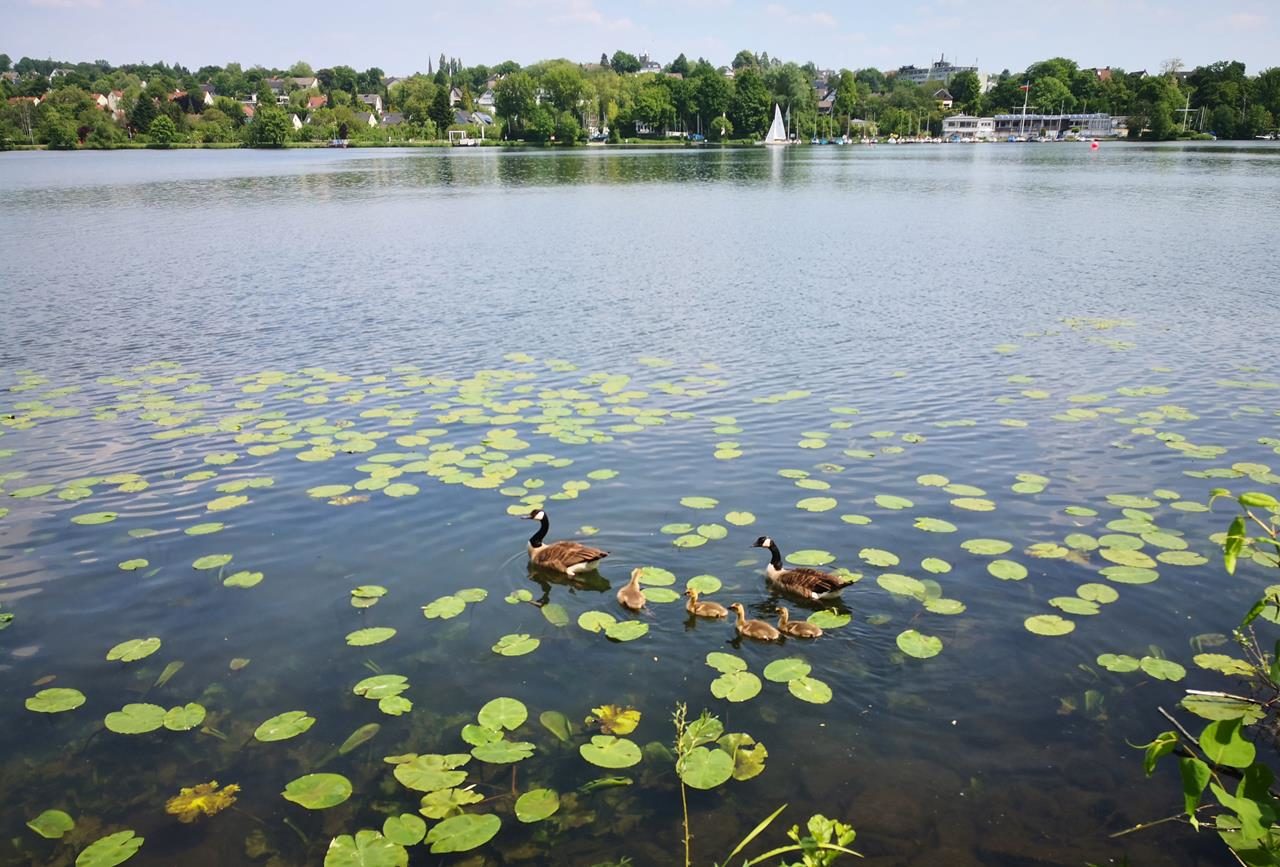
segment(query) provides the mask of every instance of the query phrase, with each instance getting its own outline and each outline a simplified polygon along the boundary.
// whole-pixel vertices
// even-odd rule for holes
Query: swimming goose
[[[772,625],[760,620],[746,620],[742,603],[734,603],[729,606],[736,616],[735,628],[739,635],[763,641],[776,641],[781,637],[781,633]]]
[[[805,621],[791,621],[787,607],[779,607],[779,618],[778,629],[787,636],[798,638],[817,638],[823,634],[823,630],[815,624]]]
[[[639,585],[639,581],[644,569],[636,568],[632,573],[629,582],[617,591],[617,600],[622,606],[633,611],[638,611],[644,608],[647,602],[644,592]]]
[[[608,556],[608,552],[572,541],[560,541],[544,544],[544,539],[549,529],[549,522],[546,512],[541,509],[533,509],[524,519],[539,521],[541,526],[530,538],[528,544],[529,558],[535,565],[572,576],[595,570],[601,560]]]
[[[764,548],[770,551],[771,559],[765,570],[768,580],[779,588],[802,598],[813,600],[826,599],[837,595],[847,586],[853,582],[829,572],[808,568],[784,568],[781,553],[776,543],[768,536],[761,536],[751,546]]]
[[[686,590],[684,594],[688,599],[685,607],[688,612],[696,616],[711,618],[724,618],[729,613],[725,607],[714,601],[699,601],[699,594],[697,590],[691,588]]]

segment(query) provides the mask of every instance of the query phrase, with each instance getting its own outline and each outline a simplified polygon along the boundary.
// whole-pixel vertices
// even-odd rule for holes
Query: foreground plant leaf
[[[231,784],[220,790],[218,782],[214,780],[190,788],[186,787],[181,788],[179,794],[169,799],[165,806],[165,812],[176,816],[181,823],[190,823],[202,816],[213,816],[235,803],[239,785]]]
[[[127,861],[142,847],[145,838],[137,836],[133,830],[124,830],[101,838],[93,842],[80,853],[75,862],[76,867],[114,867]]]
[[[75,823],[71,816],[63,811],[54,809],[50,809],[45,811],[25,824],[33,831],[46,839],[59,839],[68,832],[74,829]]]
[[[403,845],[374,830],[362,829],[354,835],[342,835],[332,838],[324,858],[323,867],[408,867],[408,853]]]
[[[352,786],[349,780],[340,774],[328,773],[311,773],[298,778],[288,783],[282,793],[283,797],[307,809],[316,810],[331,808],[346,801],[352,793]]]

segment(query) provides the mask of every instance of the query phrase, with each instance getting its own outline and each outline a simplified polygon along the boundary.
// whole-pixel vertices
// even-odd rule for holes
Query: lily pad
[[[1025,628],[1032,633],[1044,636],[1063,636],[1075,630],[1075,623],[1056,615],[1046,614],[1028,617],[1024,622]]]
[[[835,557],[830,552],[816,549],[803,549],[789,553],[786,557],[787,562],[800,566],[812,567],[825,565],[834,561]]]
[[[511,698],[501,697],[490,700],[480,710],[477,717],[480,724],[496,731],[503,730],[513,730],[521,725],[527,720],[528,714],[526,706],[518,700]]]
[[[345,638],[347,645],[361,647],[379,644],[388,640],[396,634],[396,629],[388,627],[368,627],[349,633]]]
[[[785,683],[808,675],[811,671],[811,666],[803,659],[796,657],[791,657],[772,661],[764,668],[763,675],[766,680],[777,683]]]
[[[223,586],[240,588],[245,589],[255,587],[263,580],[264,574],[261,572],[257,572],[246,570],[242,570],[226,577],[223,581]]]
[[[1138,670],[1140,662],[1137,658],[1123,654],[1105,653],[1098,656],[1096,660],[1097,664],[1110,671],[1120,673],[1132,672]]]
[[[225,528],[225,524],[218,522],[206,522],[193,525],[184,530],[184,534],[194,536],[207,535],[219,532]]]
[[[875,497],[876,504],[882,508],[893,510],[902,510],[914,507],[914,502],[908,498],[894,495],[886,495],[882,494]]]
[[[139,836],[132,830],[124,830],[95,840],[78,855],[75,861],[75,867],[114,867],[130,859],[143,845],[145,838]]]
[[[692,578],[687,582],[686,588],[694,590],[700,594],[711,594],[722,588],[722,582],[715,575],[700,575]]]
[[[721,675],[713,680],[710,686],[711,692],[715,697],[736,703],[750,700],[760,693],[762,686],[760,679],[754,674],[748,671],[734,671]]]
[[[810,512],[824,512],[835,508],[839,503],[836,499],[828,497],[809,497],[799,500],[796,504],[796,508]]]
[[[697,746],[684,755],[677,765],[677,770],[682,782],[689,787],[702,790],[712,789],[729,780],[733,776],[734,764],[733,757],[727,752],[718,748],[712,749],[705,746]]]
[[[431,792],[454,788],[466,779],[466,772],[457,769],[471,760],[471,756],[466,754],[446,755],[429,754],[414,757],[408,761],[397,764],[394,773],[395,778],[407,788],[418,791]]]
[[[681,498],[680,504],[688,508],[701,510],[714,508],[719,505],[719,501],[713,498],[707,497],[689,496]]]
[[[745,511],[731,511],[725,514],[725,521],[736,526],[748,526],[755,523],[756,518],[753,513]]]
[[[913,629],[908,629],[898,635],[896,639],[896,644],[903,653],[916,658],[925,659],[938,655],[944,646],[939,638],[923,634]]]
[[[527,634],[509,634],[501,637],[492,647],[493,652],[505,656],[521,656],[533,652],[540,644],[540,640],[532,637]]]
[[[649,633],[649,624],[634,620],[627,620],[614,623],[606,627],[604,631],[606,636],[612,640],[622,642],[631,641],[642,637]]]
[[[1077,589],[1077,594],[1080,598],[1101,604],[1108,604],[1115,601],[1119,598],[1119,593],[1113,588],[1108,585],[1096,583],[1081,584]]]
[[[1050,605],[1069,614],[1078,615],[1094,615],[1099,613],[1098,603],[1074,596],[1061,596],[1049,599]]]
[[[78,690],[70,688],[50,688],[41,690],[33,696],[26,699],[25,706],[30,711],[42,713],[59,713],[69,711],[79,707],[85,703],[86,699],[83,693]]]
[[[345,802],[352,794],[352,785],[346,777],[333,773],[311,773],[298,778],[288,783],[282,793],[284,798],[307,809],[316,810],[331,808]]]
[[[29,828],[42,837],[49,839],[59,839],[68,832],[74,829],[75,823],[71,816],[64,811],[53,809],[44,811],[38,816],[26,823]]]
[[[316,722],[315,718],[308,715],[306,711],[289,711],[270,718],[260,725],[254,732],[255,739],[262,742],[272,742],[286,740],[297,736],[309,730]]]
[[[820,627],[825,630],[829,630],[847,626],[851,621],[851,615],[831,610],[820,610],[807,618],[808,622]]]
[[[1140,661],[1140,666],[1143,672],[1156,679],[1171,681],[1180,681],[1186,676],[1186,670],[1182,665],[1170,660],[1145,655]]]
[[[670,586],[674,584],[676,580],[675,575],[668,570],[659,567],[645,566],[640,569],[639,582],[644,585],[649,586]]]
[[[914,527],[927,532],[942,533],[948,533],[955,532],[958,528],[951,522],[941,519],[929,517],[918,517],[914,523]]]
[[[71,518],[71,522],[78,525],[84,525],[88,526],[104,524],[114,521],[118,516],[115,512],[103,511],[78,515]]]
[[[616,618],[606,612],[596,611],[587,611],[579,615],[577,622],[579,627],[589,632],[600,632],[617,623]]]
[[[544,788],[531,790],[522,794],[517,800],[514,808],[517,819],[525,823],[534,823],[545,819],[556,813],[560,806],[560,800],[558,794],[553,790]]]
[[[677,547],[686,548],[691,548],[700,547],[709,541],[706,537],[695,533],[680,536],[675,539],[672,544]]]
[[[1002,540],[981,538],[967,540],[961,543],[961,548],[975,555],[981,555],[994,556],[1006,553],[1012,549],[1012,544]]]
[[[108,651],[106,658],[109,661],[133,662],[147,657],[156,652],[161,647],[161,641],[157,636],[144,639],[133,639],[117,644]]]
[[[633,766],[641,760],[641,749],[633,742],[627,739],[609,735],[596,735],[591,738],[591,743],[581,745],[578,750],[585,760],[597,766],[612,769],[619,769]]]
[[[431,619],[449,619],[456,616],[464,611],[466,606],[465,601],[453,595],[449,595],[437,599],[422,608],[424,617]]]
[[[706,656],[706,665],[724,674],[735,672],[746,671],[748,666],[745,660],[735,655],[718,651],[711,651]]]
[[[202,556],[193,562],[193,568],[199,570],[210,570],[219,568],[232,561],[232,555],[228,554],[213,554]]]
[[[939,558],[931,557],[921,560],[921,567],[926,571],[935,574],[945,574],[951,571],[951,564],[946,561]]]
[[[572,730],[568,718],[563,713],[556,711],[544,711],[539,716],[539,722],[560,741],[568,744],[572,735]]]
[[[340,835],[331,839],[323,863],[324,867],[405,867],[408,863],[408,853],[404,844],[386,834],[363,828],[354,835]],[[420,841],[425,833],[425,823],[418,817],[405,813],[403,817],[389,817],[384,824],[384,831],[390,824],[402,837],[412,835],[399,830],[407,826],[397,824],[404,818],[413,819],[422,824],[422,831],[414,842]]]
[[[996,508],[995,503],[987,499],[977,498],[955,498],[950,501],[952,505],[958,508],[966,510],[983,512],[992,511]]]
[[[199,704],[193,702],[171,708],[165,713],[163,724],[166,729],[173,731],[190,731],[202,724],[206,716],[206,708]]]
[[[1027,577],[1028,572],[1025,567],[1015,561],[1001,559],[991,562],[987,567],[987,571],[993,576],[1002,580],[1021,580]]]
[[[904,575],[892,573],[885,573],[877,578],[877,584],[888,592],[898,595],[903,595],[922,600],[926,597],[926,586],[917,579]]]
[[[144,558],[135,558],[123,561],[118,564],[118,568],[124,571],[134,571],[146,568],[150,565],[149,561]]]
[[[476,746],[470,751],[476,759],[489,764],[507,764],[521,761],[533,755],[535,747],[532,743],[520,741],[511,741],[500,739]]]
[[[465,788],[452,788],[428,792],[421,799],[419,812],[429,818],[436,819],[441,819],[462,813],[465,806],[483,801],[484,797],[470,787]]]
[[[501,819],[493,814],[482,814],[468,813],[448,818],[431,828],[424,841],[430,848],[431,854],[443,854],[469,851],[483,845],[496,836],[501,827]]]
[[[104,719],[104,724],[108,730],[121,734],[141,734],[157,730],[163,725],[166,711],[162,706],[146,703],[131,703],[125,705],[121,710],[108,713]]]
[[[833,694],[831,689],[824,681],[805,676],[788,681],[787,686],[792,695],[801,700],[815,704],[824,704],[831,701]]]
[[[900,561],[899,557],[891,552],[876,548],[864,548],[859,551],[859,557],[870,565],[880,567],[890,567],[898,565]]]

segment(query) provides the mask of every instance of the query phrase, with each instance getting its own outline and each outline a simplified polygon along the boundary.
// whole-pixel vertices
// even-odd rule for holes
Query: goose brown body
[[[787,636],[799,638],[817,638],[823,634],[823,630],[815,624],[804,621],[791,621],[787,607],[780,607],[778,629]]]
[[[780,631],[770,624],[760,620],[747,620],[743,606],[739,603],[734,603],[729,607],[736,615],[735,627],[738,634],[750,638],[763,641],[777,641],[781,636]]]
[[[608,556],[609,552],[573,541],[564,540],[545,544],[544,539],[549,529],[549,521],[544,510],[535,509],[525,518],[540,521],[540,527],[529,540],[528,547],[529,558],[537,566],[572,576],[596,569],[599,562]]]
[[[617,600],[622,606],[630,610],[638,611],[645,607],[647,601],[644,593],[638,583],[643,570],[637,567],[632,573],[629,582],[617,591]]]
[[[712,601],[699,601],[699,592],[691,588],[686,590],[684,595],[689,598],[685,605],[687,612],[699,617],[712,618],[722,618],[727,617],[728,611],[724,606]]]
[[[837,595],[852,582],[833,573],[811,568],[784,568],[782,560],[782,556],[777,545],[771,538],[763,536],[757,539],[753,546],[768,549],[772,558],[766,566],[766,576],[771,584],[788,593],[804,599],[817,600],[829,598]]]

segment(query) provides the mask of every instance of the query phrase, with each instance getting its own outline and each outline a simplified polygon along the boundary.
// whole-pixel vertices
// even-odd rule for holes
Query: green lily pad
[[[786,557],[787,562],[800,566],[812,567],[825,565],[834,561],[835,557],[830,552],[816,549],[803,549],[789,553]]]
[[[727,522],[736,526],[748,526],[756,523],[756,518],[753,513],[745,511],[730,511],[724,516]]]
[[[1109,671],[1120,673],[1132,672],[1138,670],[1140,662],[1137,658],[1123,654],[1105,653],[1098,656],[1096,660],[1097,664]]]
[[[808,675],[811,671],[811,666],[803,659],[796,657],[773,660],[764,668],[763,675],[766,680],[777,683],[785,683]]]
[[[133,639],[122,642],[111,648],[105,657],[109,661],[133,662],[147,657],[156,652],[161,647],[161,641],[157,636],[144,639]]]
[[[368,627],[349,633],[345,638],[347,645],[361,647],[379,644],[388,640],[396,634],[397,630],[389,627]]]
[[[896,639],[896,644],[903,653],[916,658],[925,659],[938,655],[944,646],[939,638],[923,634],[913,629],[908,629],[898,635]]]
[[[492,647],[493,652],[505,656],[521,656],[533,652],[540,644],[540,640],[532,637],[527,634],[509,634],[501,637]]]
[[[262,572],[257,572],[246,570],[242,570],[226,577],[223,581],[223,586],[246,589],[254,587],[262,582],[264,575]]]
[[[1100,610],[1097,603],[1074,596],[1062,596],[1049,599],[1049,604],[1069,614],[1078,615],[1096,615]]]
[[[1200,566],[1209,563],[1208,559],[1202,555],[1192,551],[1184,550],[1169,550],[1157,554],[1156,559],[1161,563],[1178,566]]]
[[[1111,566],[1101,570],[1101,573],[1111,581],[1124,584],[1145,584],[1153,582],[1159,577],[1159,573],[1153,569],[1124,566]]]
[[[132,830],[124,830],[95,840],[78,855],[75,861],[75,867],[114,867],[130,859],[143,845],[145,838],[139,836]]]
[[[514,808],[517,819],[524,823],[532,823],[544,820],[557,812],[560,806],[560,800],[558,794],[553,790],[544,788],[531,790],[522,794],[517,800]]]
[[[646,589],[646,598],[648,602],[655,603],[669,603],[677,601],[681,598],[680,594],[669,588],[663,587]]]
[[[1070,548],[1081,551],[1092,551],[1097,549],[1100,545],[1098,541],[1091,535],[1077,532],[1069,534],[1065,537],[1064,542]]]
[[[700,575],[689,579],[686,585],[687,589],[691,589],[701,594],[711,594],[722,588],[722,582],[715,575]]]
[[[209,501],[206,505],[206,509],[211,512],[224,511],[241,506],[249,502],[249,498],[244,495],[228,495]]]
[[[1028,572],[1025,567],[1015,561],[1001,559],[991,562],[987,567],[987,571],[993,576],[1002,580],[1021,580],[1027,577]]]
[[[347,494],[352,490],[351,485],[341,484],[328,484],[314,487],[307,489],[306,493],[311,497],[318,499],[330,499]]]
[[[796,508],[810,512],[824,512],[835,508],[839,504],[836,499],[829,497],[809,497],[799,500],[796,504]]]
[[[424,842],[429,845],[431,854],[443,854],[469,851],[483,845],[496,836],[501,827],[501,819],[493,814],[482,814],[468,813],[448,818],[431,828]]]
[[[651,586],[669,586],[674,585],[676,578],[674,574],[668,570],[659,567],[645,566],[640,569],[639,581],[642,585]]]
[[[948,533],[955,532],[958,528],[951,522],[936,518],[928,517],[918,517],[914,523],[914,527],[927,532],[942,533]]]
[[[711,682],[710,689],[714,697],[736,703],[750,700],[760,693],[762,686],[760,679],[754,674],[748,671],[735,671],[722,674]]]
[[[677,764],[677,771],[684,784],[692,788],[703,790],[713,789],[727,781],[732,777],[734,769],[734,758],[727,752],[717,748],[713,749],[703,746],[697,746],[684,755]]]
[[[961,548],[973,554],[978,555],[994,556],[1006,553],[1012,549],[1012,544],[1003,540],[980,538],[967,540],[961,543]]]
[[[568,744],[572,735],[572,729],[568,719],[563,713],[556,711],[544,711],[539,716],[539,722],[560,741]]]
[[[297,736],[309,730],[316,722],[315,718],[308,715],[306,711],[289,711],[270,718],[260,725],[254,732],[255,739],[262,742],[272,742],[286,740]]]
[[[659,532],[668,535],[680,535],[692,533],[694,529],[694,525],[687,523],[670,523],[661,527]]]
[[[831,701],[833,694],[831,689],[824,681],[805,676],[788,681],[787,686],[792,695],[801,700],[815,704],[824,704]]]
[[[894,495],[886,495],[882,494],[875,496],[875,503],[882,508],[893,510],[902,510],[914,507],[914,502],[907,498]]]
[[[166,713],[165,709],[157,705],[146,703],[131,703],[125,705],[121,710],[108,713],[104,719],[104,724],[108,730],[121,734],[140,734],[154,731],[162,727]]]
[[[958,508],[970,511],[977,511],[981,512],[992,511],[996,508],[995,503],[987,499],[977,498],[955,498],[950,501],[952,505]]]
[[[206,522],[193,525],[184,530],[184,534],[194,536],[206,535],[219,532],[225,528],[225,524],[218,522]]]
[[[577,621],[579,627],[589,632],[601,632],[617,623],[616,618],[606,612],[594,611],[587,611],[580,615]]]
[[[150,565],[149,561],[144,558],[135,558],[119,562],[117,567],[123,571],[134,571],[146,568]]]
[[[451,788],[427,792],[421,799],[419,812],[431,819],[441,819],[462,813],[465,806],[483,801],[484,797],[470,788]]]
[[[935,574],[945,574],[951,571],[951,564],[946,561],[939,558],[931,557],[921,560],[921,567],[926,571]]]
[[[316,810],[331,808],[345,802],[352,794],[352,786],[349,780],[340,774],[328,773],[311,773],[298,778],[288,783],[282,793],[284,798],[307,809]]]
[[[521,761],[533,755],[535,748],[532,743],[519,741],[510,741],[502,739],[476,746],[471,750],[472,755],[480,761],[491,764],[507,764]]]
[[[118,516],[116,512],[103,511],[78,515],[71,518],[71,522],[80,525],[90,526],[104,524],[114,521]]]
[[[649,624],[634,620],[615,622],[604,629],[605,635],[612,640],[622,642],[631,641],[642,637],[649,633]]]
[[[712,509],[719,505],[719,501],[713,498],[695,496],[681,497],[680,504],[688,508],[701,510],[706,509]]]
[[[1104,559],[1121,566],[1146,569],[1153,569],[1156,565],[1156,561],[1142,551],[1117,548],[1103,548],[1098,552]]]
[[[456,616],[464,611],[466,606],[465,601],[453,595],[449,595],[437,599],[422,608],[424,617],[431,619],[449,619]]]
[[[917,477],[916,481],[919,485],[929,487],[943,487],[950,484],[950,480],[945,476],[936,474],[925,474]]]
[[[905,575],[890,573],[885,573],[876,579],[879,586],[892,594],[907,596],[921,600],[926,597],[926,586],[919,580]]]
[[[31,498],[49,493],[55,489],[55,485],[49,484],[29,486],[16,489],[10,492],[9,496],[19,499]]]
[[[199,570],[208,570],[217,569],[231,562],[233,555],[227,554],[214,554],[202,556],[193,562],[193,568]]]
[[[548,623],[558,628],[561,628],[568,625],[570,621],[569,615],[566,609],[558,603],[547,603],[540,608],[541,613]],[[650,597],[650,601],[656,601]]]
[[[1101,604],[1108,604],[1115,601],[1119,598],[1119,593],[1113,588],[1108,585],[1097,583],[1088,583],[1080,585],[1077,589],[1077,595],[1082,599]]]
[[[523,724],[528,719],[528,712],[526,706],[521,702],[513,698],[501,697],[490,700],[480,710],[477,717],[480,724],[495,731],[506,730],[513,730]]]
[[[187,704],[173,707],[166,712],[162,723],[166,729],[173,731],[190,731],[202,724],[206,716],[207,711],[202,705],[193,702]]]
[[[926,597],[923,604],[927,611],[943,615],[956,615],[962,613],[966,610],[966,606],[961,601],[939,597]]]
[[[397,764],[393,774],[399,782],[407,788],[418,791],[431,792],[454,788],[466,779],[466,772],[457,769],[471,760],[471,756],[466,754],[439,755],[430,754],[417,756],[408,761]]]
[[[859,557],[870,565],[880,567],[890,567],[898,565],[900,561],[899,557],[891,552],[876,548],[864,548],[859,551]]]
[[[1028,617],[1024,622],[1025,628],[1032,633],[1044,636],[1063,636],[1075,630],[1075,623],[1056,615],[1046,614]]]
[[[482,588],[465,588],[457,591],[453,594],[455,597],[467,603],[478,603],[484,601],[488,595],[488,591]]]
[[[53,809],[43,811],[40,815],[26,823],[29,828],[42,837],[49,839],[59,839],[68,832],[74,829],[75,823],[71,816],[64,811]]]
[[[831,610],[821,610],[810,616],[807,621],[825,630],[829,630],[847,626],[851,621],[851,617],[849,614],[841,613]]]
[[[725,674],[735,672],[746,671],[748,666],[745,660],[735,655],[718,651],[711,651],[706,656],[706,664],[715,670]]]
[[[361,829],[354,835],[342,835],[332,838],[324,858],[324,867],[405,867],[408,863],[408,853],[403,844],[387,835],[368,829]],[[420,841],[425,833],[425,823],[418,817],[406,814],[402,817],[389,817],[384,824],[384,830],[389,823],[398,822],[400,818],[408,817],[422,823],[422,832],[414,842]],[[395,824],[397,831],[406,826]]]
[[[40,690],[33,696],[26,699],[25,706],[30,711],[42,713],[59,713],[69,711],[82,706],[86,700],[84,694],[78,690],[70,688],[49,688]]]
[[[1140,666],[1143,672],[1156,679],[1171,681],[1180,681],[1185,677],[1186,671],[1183,666],[1170,660],[1145,655],[1140,661]]]
[[[691,548],[700,547],[709,541],[706,537],[695,533],[680,536],[675,539],[672,544],[677,547],[686,548]]]
[[[591,738],[591,743],[580,745],[579,752],[585,760],[597,766],[612,769],[619,769],[633,766],[641,761],[641,750],[635,743],[627,739],[609,735],[596,735]]]

